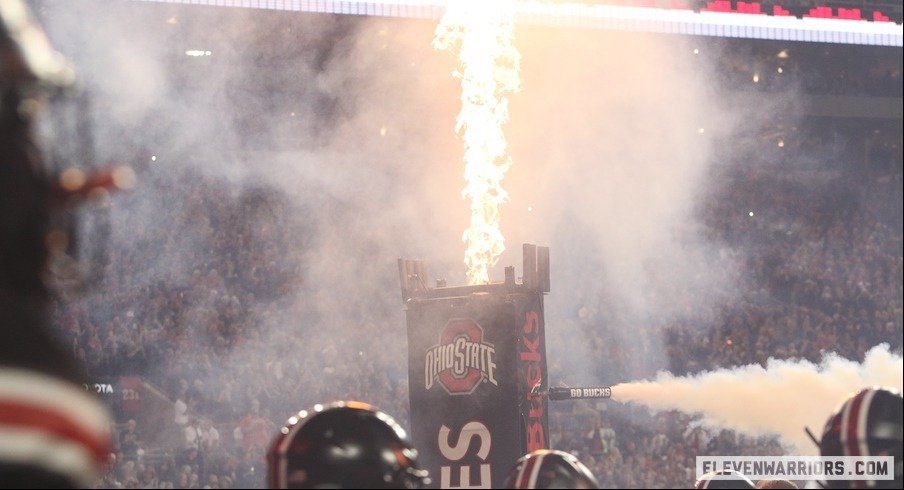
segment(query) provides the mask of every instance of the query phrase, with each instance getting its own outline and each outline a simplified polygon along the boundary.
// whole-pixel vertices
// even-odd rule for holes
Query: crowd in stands
[[[718,64],[718,75],[728,87],[744,92],[789,93],[813,96],[834,95],[853,96],[900,97],[902,92],[902,77],[897,50],[867,46],[821,43],[778,43],[772,42],[752,43],[728,39],[723,40],[715,52],[708,46],[702,49],[698,55],[716,59]],[[846,63],[837,63],[838,58],[845,59]],[[725,52],[736,55],[724,56]]]
[[[236,191],[214,178],[183,168],[181,176],[146,182],[147,188],[114,204],[114,220],[126,227],[129,238],[115,237],[102,283],[90,294],[59,298],[54,315],[64,338],[95,380],[112,379],[122,375],[141,375],[169,403],[159,420],[144,419],[117,407],[116,450],[110,469],[98,488],[260,488],[264,483],[264,454],[275,432],[293,412],[325,401],[354,398],[373,403],[408,426],[406,350],[373,349],[373,331],[405,332],[398,326],[376,324],[346,325],[338,337],[333,329],[271,328],[275,325],[298,325],[306,313],[297,296],[305,281],[304,245],[293,241],[305,223],[295,220],[291,202],[276,191],[260,188]],[[902,287],[901,150],[878,175],[857,159],[817,171],[792,166],[729,165],[716,176],[723,183],[701,208],[711,238],[741,258],[749,293],[730,303],[691,308],[679,319],[669,319],[638,332],[638,344],[665,346],[670,371],[679,375],[730,366],[765,362],[768,357],[819,360],[827,349],[857,360],[871,347],[884,342],[900,353],[902,344]],[[577,453],[605,487],[681,487],[693,481],[694,456],[708,454],[781,455],[779,441],[700,427],[693,416],[672,411],[653,417],[640,406],[575,404],[555,406],[549,419],[552,446]],[[622,345],[596,360],[598,371],[618,377],[635,351]],[[147,218],[142,203],[154,201],[172,214]],[[589,328],[590,343],[605,344],[602,334]]]
[[[97,486],[104,488],[257,488],[264,484],[264,453],[277,429],[293,413],[322,401],[354,398],[372,400],[404,422],[407,409],[406,362],[403,342],[395,350],[375,350],[367,332],[376,328],[373,324],[349,325],[339,337],[333,329],[299,330],[271,326],[297,323],[310,312],[299,310],[297,295],[288,295],[304,276],[300,259],[305,248],[289,236],[299,236],[286,201],[275,192],[252,189],[229,195],[228,184],[186,169],[176,180],[192,184],[176,185],[170,175],[146,182],[146,188],[112,203],[113,218],[128,237],[109,237],[118,245],[110,248],[105,277],[94,294],[61,295],[54,312],[62,337],[88,371],[89,380],[114,383],[120,375],[140,375],[171,401],[162,418],[142,419],[113,403],[119,420],[116,428],[117,450],[110,473]],[[172,210],[170,215],[148,218],[141,214],[144,207]],[[398,365],[394,372],[375,367]]]
[[[757,363],[765,365],[767,358],[821,360],[825,352],[835,352],[849,359],[860,359],[870,347],[887,342],[896,353],[902,350],[902,256],[901,165],[899,155],[896,164],[873,173],[867,165],[844,165],[817,171],[794,160],[761,166],[751,163],[722,172],[723,183],[703,211],[710,233],[743,260],[743,274],[751,280],[749,292],[727,304],[688,308],[688,314],[645,329],[630,341],[642,344],[645,336],[664,332],[670,372],[676,375],[693,374],[717,368]],[[578,406],[567,412],[552,412],[551,427],[554,447],[577,452],[606,488],[676,488],[693,480],[694,456],[727,454],[772,455],[784,454],[776,439],[750,437],[727,430],[715,431],[695,424],[693,416],[672,412],[651,419],[643,408],[608,404]],[[599,371],[618,381],[633,351],[620,344],[619,349],[607,349],[598,361]],[[613,340],[592,338],[588,341],[601,346],[612,345]]]
[[[362,339],[375,325],[350,326],[348,332],[360,334],[333,338],[330,332],[264,328],[301,314],[285,294],[303,274],[303,263],[288,252],[287,202],[260,190],[228,197],[214,181],[211,185],[192,185],[172,219],[144,228],[131,247],[113,248],[102,292],[59,301],[56,316],[74,350],[94,378],[140,373],[171,400],[163,421],[137,420],[120,411],[116,429],[117,447],[111,470],[97,486],[105,488],[252,488],[263,485],[264,453],[275,431],[292,412],[322,401],[352,397],[372,402],[408,425],[405,362],[393,373],[384,369],[399,352],[368,352],[367,356],[350,354],[368,348]],[[744,257],[745,276],[751,280],[750,294],[741,300],[695,311],[642,333],[665,344],[672,373],[681,375],[726,366],[765,362],[768,357],[818,359],[826,349],[857,360],[872,346],[885,341],[900,353],[902,340],[902,236],[899,193],[868,207],[867,194],[876,192],[875,177],[851,186],[847,174],[833,173],[848,185],[810,185],[814,175],[741,165],[721,176],[730,194],[714,195],[704,208],[710,234]],[[577,453],[605,487],[676,487],[692,481],[694,456],[704,454],[781,454],[777,439],[754,439],[726,430],[719,432],[698,426],[693,416],[674,412],[652,418],[643,408],[610,404],[603,412],[585,403],[553,408],[550,421],[552,446]],[[192,236],[208,252],[193,269],[151,279],[133,272],[152,255],[165,265],[168,247],[178,246],[164,229],[190,226],[200,231]],[[599,372],[618,373],[633,350],[617,349],[599,359]],[[900,160],[884,178],[893,180],[886,189],[901,188]],[[738,211],[739,204],[757,210],[755,218]],[[166,282],[177,275],[187,280],[174,287]]]

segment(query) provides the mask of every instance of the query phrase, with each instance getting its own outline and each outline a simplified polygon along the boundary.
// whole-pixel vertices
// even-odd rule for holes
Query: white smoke
[[[588,30],[550,29],[522,26],[516,33],[516,44],[522,53],[523,90],[511,99],[511,120],[506,129],[514,163],[503,184],[512,198],[503,209],[502,227],[509,247],[499,263],[518,264],[521,242],[537,243],[550,246],[552,294],[547,302],[548,346],[552,378],[569,377],[568,382],[581,383],[581,379],[598,379],[602,350],[610,348],[626,353],[626,360],[606,367],[606,375],[618,380],[649,376],[668,364],[660,339],[662,325],[691,311],[709,308],[737,294],[737,265],[706,237],[696,210],[710,184],[707,174],[715,163],[713,144],[738,125],[737,117],[720,106],[708,74],[715,56],[694,56],[697,40]],[[593,345],[603,338],[607,346]]]
[[[299,266],[284,294],[293,321],[285,322],[258,313],[272,307],[259,297],[238,298],[264,332],[263,350],[253,342],[224,366],[242,366],[238,359],[268,359],[285,338],[306,336],[303,359],[336,343],[339,355],[324,355],[320,367],[340,370],[350,357],[375,364],[374,372],[397,372],[404,381],[405,352],[404,309],[397,292],[397,257],[429,259],[433,278],[448,278],[450,285],[463,283],[461,231],[467,227],[468,205],[461,198],[463,180],[462,147],[453,130],[462,86],[451,74],[456,56],[432,48],[435,22],[346,16],[320,16],[126,2],[47,2],[43,20],[55,44],[74,63],[91,100],[98,161],[125,159],[136,166],[140,184],[114,206],[110,249],[127,251],[146,246],[131,265],[111,264],[111,274],[129,279],[96,295],[163,282],[168,289],[185,286],[216,257],[204,243],[216,225],[187,205],[186,181],[217,186],[225,204],[262,187],[286,200],[286,232],[297,246],[288,254]],[[523,92],[511,98],[511,120],[506,130],[514,163],[504,185],[512,198],[502,211],[502,225],[509,247],[490,277],[500,281],[503,267],[521,263],[520,242],[551,246],[553,295],[548,302],[549,352],[554,371],[593,376],[599,352],[581,332],[586,329],[627,353],[616,379],[632,379],[653,373],[667,362],[657,334],[635,343],[637,325],[653,331],[666,318],[716,302],[733,289],[733,268],[702,233],[694,209],[707,185],[706,174],[712,163],[711,147],[744,111],[725,114],[712,93],[708,68],[718,55],[696,56],[694,39],[599,31],[517,26],[514,40],[523,55]],[[354,346],[349,342],[378,329],[389,348]],[[347,380],[325,375],[320,385],[341,386]],[[191,308],[212,308],[206,299],[191,299]],[[146,247],[147,236],[161,236],[161,247]],[[187,50],[211,51],[211,56],[187,57]],[[368,393],[350,389],[350,395],[366,398]],[[110,305],[106,316],[124,314]]]
[[[718,370],[687,377],[677,377],[665,372],[660,373],[656,379],[615,385],[612,389],[612,398],[618,401],[642,404],[655,411],[676,409],[687,413],[702,414],[704,424],[714,427],[729,428],[754,436],[778,436],[795,451],[806,455],[818,451],[803,429],[808,426],[818,437],[826,420],[834,408],[848,395],[868,386],[879,385],[901,390],[904,367],[901,355],[890,352],[888,345],[882,344],[868,351],[862,363],[846,359],[832,353],[825,355],[821,363],[817,364],[804,360],[797,361],[769,359],[765,366],[753,365]]]
[[[405,380],[404,308],[397,293],[397,257],[429,259],[434,276],[459,285],[464,278],[460,237],[467,224],[467,204],[459,197],[463,181],[462,148],[453,131],[461,84],[451,76],[455,56],[431,48],[434,21],[263,13],[253,10],[144,5],[140,2],[46,2],[45,24],[56,46],[73,60],[92,99],[98,160],[144,157],[138,188],[113,206],[111,250],[147,249],[131,263],[110,266],[135,289],[164,280],[172,289],[189,283],[195,270],[204,269],[206,219],[186,206],[184,171],[198,172],[220,187],[223,200],[236,201],[248,190],[267,188],[267,194],[284,195],[299,269],[285,294],[292,322],[269,317],[270,305],[255,296],[241,298],[257,325],[263,325],[265,349],[248,344],[212,376],[228,379],[244,365],[270,359],[289,337],[302,344],[292,353],[326,373],[307,384],[300,407],[311,398],[335,396],[320,388],[347,385],[347,379],[332,374],[356,358],[372,375],[358,381],[365,387],[388,371],[399,384]],[[740,281],[732,251],[709,239],[695,209],[712,185],[708,170],[721,163],[713,151],[742,125],[753,128],[780,103],[772,93],[752,107],[726,107],[714,91],[717,48],[699,38],[518,25],[515,43],[523,55],[523,91],[511,99],[511,120],[506,130],[514,163],[504,184],[512,199],[503,209],[502,226],[509,248],[490,278],[499,281],[503,266],[520,264],[520,242],[551,246],[552,292],[546,307],[551,373],[599,378],[598,366],[612,351],[625,351],[622,360],[607,362],[611,379],[636,379],[668,364],[658,331],[673,318],[731,302]],[[188,58],[186,50],[210,50],[213,56]],[[122,315],[117,306],[99,301],[111,315]],[[348,394],[366,399],[370,392],[348,388]],[[209,308],[206,297],[190,307]],[[164,237],[148,245],[145,236]]]

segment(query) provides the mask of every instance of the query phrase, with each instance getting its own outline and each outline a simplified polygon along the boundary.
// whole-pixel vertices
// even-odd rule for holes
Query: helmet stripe
[[[33,434],[45,434],[45,437],[52,438],[72,443],[85,449],[86,453],[92,455],[92,462],[100,469],[106,462],[112,446],[106,433],[95,433],[85,426],[80,426],[78,421],[65,412],[61,412],[53,408],[0,399],[0,428],[4,429],[29,431]]]
[[[870,407],[873,399],[876,393],[875,389],[868,389],[863,391],[863,396],[857,420],[856,431],[856,437],[853,442],[858,444],[859,454],[863,456],[871,455],[867,444],[868,434],[868,428],[867,426]],[[854,482],[859,486],[864,483],[870,487],[876,486],[874,480],[870,480],[866,482]]]
[[[858,442],[858,435],[862,434],[859,430],[859,423],[862,415],[866,412],[863,408],[863,402],[865,397],[869,390],[863,390],[852,398],[845,408],[840,429],[841,439],[844,452],[846,456],[859,456],[864,455]],[[850,482],[852,488],[861,488],[859,480]]]
[[[848,401],[843,408],[840,428],[839,432],[843,450],[845,456],[859,456],[859,447],[857,443],[857,423],[860,407],[864,394],[862,391]]]
[[[537,483],[539,472],[543,464],[543,459],[546,457],[546,453],[542,453],[533,458],[536,460],[530,473],[529,482],[529,488],[538,488]]]
[[[532,468],[534,463],[534,458],[528,456],[525,460],[519,471],[514,483],[514,488],[520,489],[527,488],[528,481],[527,480],[527,476]]]
[[[27,466],[64,478],[68,483],[80,488],[90,488],[100,472],[94,456],[88,448],[76,441],[50,435],[30,427],[0,427],[0,451],[3,455],[4,465]]]
[[[72,423],[89,433],[107,436],[110,420],[105,406],[88,392],[81,387],[47,375],[14,368],[0,367],[0,400],[15,400],[21,403],[56,411],[72,419]]]
[[[515,484],[514,488],[523,489],[535,488],[532,485],[531,476],[534,467],[537,466],[537,461],[540,456],[529,455],[522,466],[515,480]]]
[[[870,389],[866,390],[861,404],[859,416],[857,422],[857,441],[859,445],[861,455],[871,455],[867,445],[867,436],[868,432],[867,423],[871,403],[876,393],[876,390]]]

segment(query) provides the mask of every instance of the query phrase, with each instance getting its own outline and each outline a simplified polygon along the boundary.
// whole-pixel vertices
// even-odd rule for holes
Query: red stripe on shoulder
[[[0,426],[23,429],[31,429],[45,432],[59,438],[74,442],[86,448],[93,457],[96,464],[100,466],[106,462],[112,447],[110,439],[102,434],[94,433],[63,412],[35,404],[19,402],[8,400],[0,400]]]

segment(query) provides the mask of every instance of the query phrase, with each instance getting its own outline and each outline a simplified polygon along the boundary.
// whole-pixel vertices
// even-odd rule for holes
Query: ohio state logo
[[[429,391],[437,380],[449,395],[467,395],[472,393],[481,382],[488,382],[498,386],[495,376],[495,349],[493,345],[483,341],[484,330],[473,320],[468,318],[453,318],[448,321],[440,336],[439,343],[428,350],[425,359],[425,388]]]

